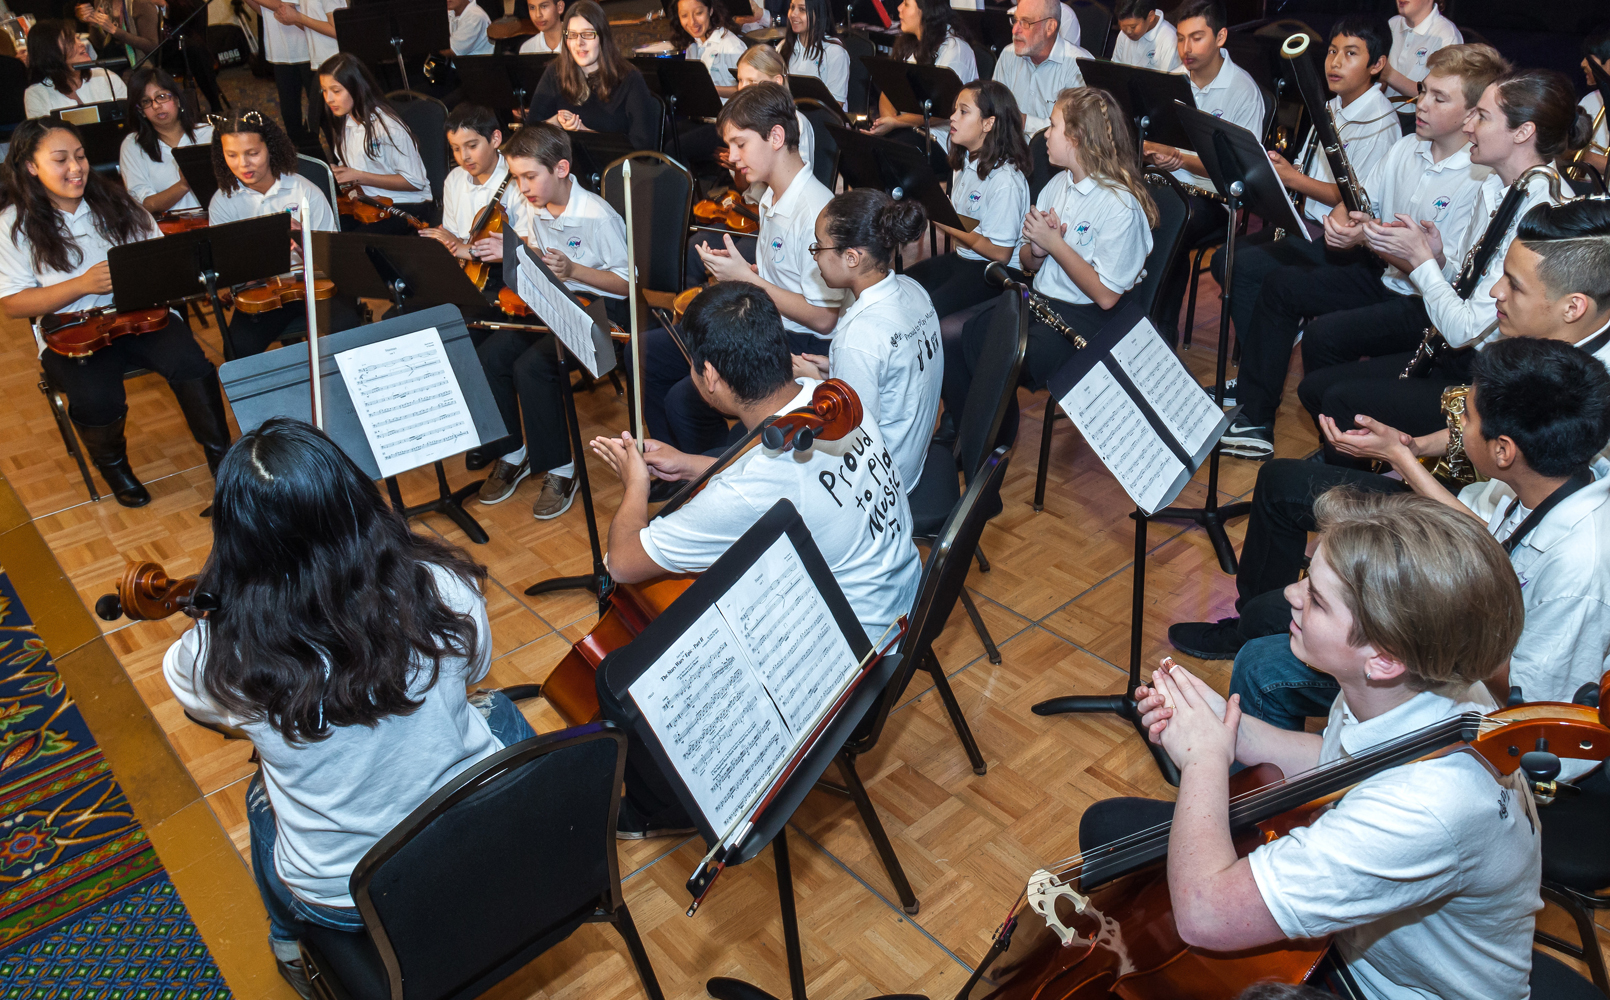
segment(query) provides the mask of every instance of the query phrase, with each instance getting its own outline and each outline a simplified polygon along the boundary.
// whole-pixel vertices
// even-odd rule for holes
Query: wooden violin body
[[[499,201],[495,200],[484,210],[470,236],[468,242],[472,245],[483,239],[502,234],[508,219],[507,213]],[[484,290],[494,262],[477,259],[471,259],[463,263],[465,273],[478,288]]]
[[[209,219],[205,210],[197,209],[178,212],[165,212],[158,215],[155,220],[160,231],[166,236],[210,226]]]
[[[116,339],[125,336],[154,332],[165,328],[170,320],[170,312],[165,307],[124,313],[114,313],[107,310],[93,310],[77,313],[58,314],[43,335],[46,345],[56,353],[72,358],[87,358]]]
[[[129,566],[120,580],[116,593],[104,595],[96,601],[95,611],[98,617],[111,622],[125,616],[132,621],[159,620],[181,611],[196,617],[202,617],[213,608],[196,606],[211,604],[209,600],[196,601],[195,589],[198,577],[194,575],[178,579],[171,579],[160,565],[152,562],[143,562]]]
[[[518,295],[512,288],[505,286],[498,291],[498,306],[505,315],[513,317],[529,317],[534,315],[533,311]]]
[[[758,234],[759,220],[745,203],[742,194],[736,190],[730,190],[719,200],[703,199],[695,203],[692,210],[695,218],[701,221],[725,226],[735,231],[746,234]]]
[[[303,278],[298,274],[273,278],[264,283],[247,287],[235,292],[233,297],[235,310],[249,314],[256,314],[268,312],[296,302],[306,301],[306,287]],[[328,279],[314,276],[314,301],[324,301],[333,297],[336,291],[334,283]]]
[[[387,218],[400,218],[416,229],[429,228],[427,223],[410,214],[394,207],[394,203],[390,198],[368,196],[353,188],[347,193],[338,196],[337,207],[339,214],[351,217],[361,224],[371,224],[382,221]]]

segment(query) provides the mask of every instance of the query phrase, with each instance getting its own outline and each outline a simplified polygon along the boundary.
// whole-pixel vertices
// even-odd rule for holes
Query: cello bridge
[[[1070,900],[1076,913],[1084,915],[1090,900],[1044,869],[1039,869],[1030,877],[1026,891],[1026,900],[1032,909],[1041,916],[1047,928],[1056,935],[1064,947],[1076,940],[1085,941],[1083,937],[1065,925],[1056,913],[1056,901],[1064,896]]]

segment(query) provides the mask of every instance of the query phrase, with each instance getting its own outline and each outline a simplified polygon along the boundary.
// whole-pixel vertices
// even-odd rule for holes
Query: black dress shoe
[[[1214,622],[1194,622],[1176,623],[1168,628],[1168,637],[1171,645],[1183,653],[1203,660],[1216,660],[1233,659],[1245,641],[1237,627],[1239,618],[1230,617]]]
[[[135,476],[127,459],[124,432],[125,416],[121,416],[110,424],[99,426],[89,426],[74,421],[74,426],[86,452],[120,505],[131,508],[143,507],[151,501],[151,495]]]

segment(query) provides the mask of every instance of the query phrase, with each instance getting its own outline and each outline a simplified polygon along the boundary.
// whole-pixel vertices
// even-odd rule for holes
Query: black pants
[[[168,325],[161,330],[118,338],[87,358],[73,360],[46,348],[39,361],[51,380],[67,397],[70,417],[79,424],[94,427],[106,426],[123,417],[127,410],[124,373],[134,368],[146,368],[160,375],[171,384],[205,378],[215,370],[195,340],[185,318],[177,313],[170,313]]]
[[[965,408],[974,373],[987,340],[997,310],[992,306],[974,315],[964,327],[958,342],[945,342],[945,363],[942,392],[946,411],[959,421]],[[1025,357],[1018,384],[1037,391],[1046,386],[1050,378],[1077,350],[1071,341],[1048,326],[1031,317]],[[1077,332],[1088,339],[1098,332],[1110,315],[1095,304],[1073,304],[1050,299],[1056,312]],[[1014,443],[1019,421],[1016,393],[1012,390],[996,446]]]
[[[1236,337],[1244,338],[1249,327],[1260,292],[1267,278],[1282,268],[1290,266],[1318,267],[1326,262],[1327,256],[1322,235],[1312,240],[1305,240],[1299,235],[1289,235],[1279,240],[1274,240],[1274,229],[1267,226],[1257,232],[1237,239],[1234,274],[1230,290],[1230,311]],[[1210,272],[1222,287],[1224,283],[1226,254],[1220,252],[1214,254],[1210,263]]]
[[[552,333],[508,329],[492,331],[476,348],[511,442],[504,450],[505,454],[524,441],[531,470],[538,475],[572,461],[571,440],[563,403],[556,339]]]
[[[1159,315],[1161,319],[1160,331],[1170,344],[1177,344],[1180,312],[1189,283],[1191,263],[1190,249],[1215,234],[1222,236],[1227,227],[1227,210],[1224,204],[1199,196],[1189,195],[1191,217],[1183,236],[1182,251],[1167,274],[1161,294]]]
[[[292,64],[276,63],[272,64],[282,118],[288,136],[298,149],[308,149],[319,146],[317,128],[323,106],[321,93],[312,68],[306,61]],[[308,109],[304,115],[303,104],[304,93],[307,101]]]
[[[724,233],[708,230],[699,230],[689,234],[686,243],[684,280],[687,287],[704,283],[708,275],[696,248],[702,244],[711,249],[725,249]],[[756,236],[732,236],[735,246],[742,257],[751,264],[755,263]]]
[[[343,232],[358,232],[382,235],[411,235],[417,231],[404,219],[391,216],[369,223],[361,223],[351,216],[341,215],[339,220]],[[428,222],[432,221],[433,205],[429,202],[413,202],[407,203],[395,202],[393,208]]]
[[[228,344],[235,357],[243,357],[264,353],[276,340],[283,343],[305,338],[307,330],[305,305],[300,302],[261,313],[253,314],[236,309],[228,321]],[[359,326],[359,317],[354,301],[338,296],[319,305],[326,310],[319,315],[322,336]]]
[[[1294,343],[1303,317],[1313,317],[1303,329],[1305,372],[1316,370],[1307,366],[1310,341],[1335,339],[1340,331],[1355,325],[1348,317],[1357,312],[1360,320],[1400,328],[1403,323],[1394,317],[1405,311],[1406,297],[1388,290],[1379,280],[1379,269],[1358,261],[1342,266],[1301,263],[1277,268],[1261,279],[1261,288],[1245,325],[1236,317],[1241,356],[1236,399],[1243,409],[1242,422],[1259,426],[1272,426],[1278,411]],[[1238,254],[1236,270],[1239,277],[1243,258]],[[1295,242],[1289,238],[1271,246]],[[1346,360],[1357,360],[1359,352]]]
[[[990,260],[965,258],[953,251],[948,253],[927,258],[906,268],[904,273],[919,283],[928,291],[939,319],[989,300],[1000,294],[1001,289],[988,283],[984,275]]]
[[[1473,349],[1446,353],[1423,378],[1399,378],[1413,353],[1394,354],[1319,369],[1306,376],[1298,386],[1298,398],[1316,422],[1320,414],[1327,414],[1343,429],[1353,428],[1355,415],[1363,414],[1416,437],[1445,428],[1446,422],[1441,410],[1441,394],[1450,385],[1468,384]],[[1326,462],[1359,467],[1364,462],[1341,455],[1326,447]]]

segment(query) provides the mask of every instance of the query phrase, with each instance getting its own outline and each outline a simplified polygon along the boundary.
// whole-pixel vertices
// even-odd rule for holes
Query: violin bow
[[[634,190],[632,178],[632,162],[629,156],[622,163],[622,174],[624,190],[624,218],[627,235],[629,325],[630,342],[635,374],[631,380],[632,390],[632,415],[634,422],[636,447],[640,454],[644,452],[648,434],[643,415],[642,388],[643,358],[641,350],[634,221]]]
[[[304,190],[300,206],[300,227],[302,238],[302,258],[310,374],[311,408],[313,426],[322,430],[324,425],[324,413],[322,387],[320,378],[319,337],[317,330],[317,307],[316,303],[312,237],[309,200]]]

